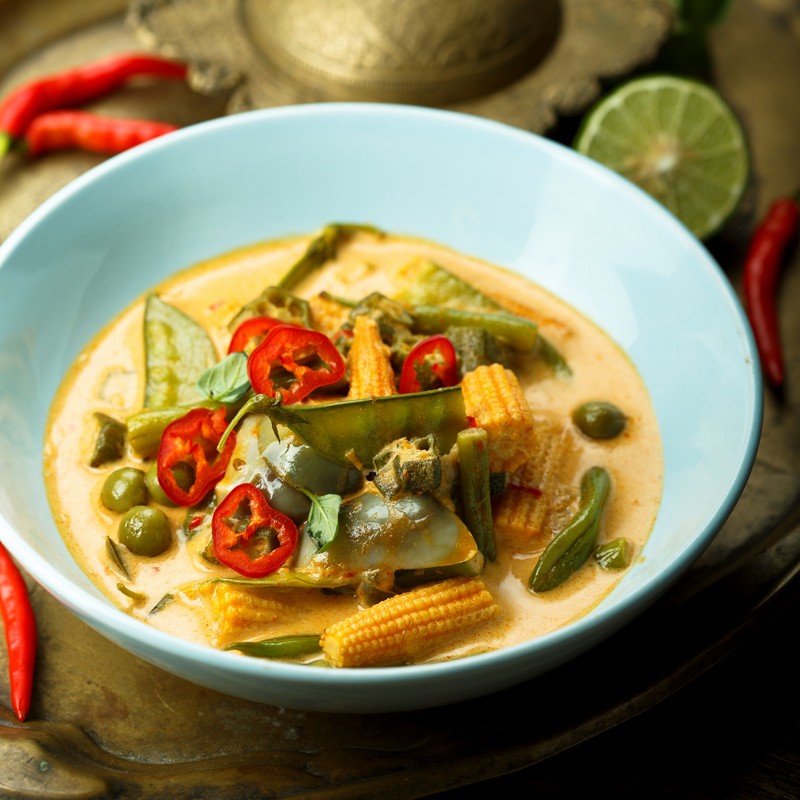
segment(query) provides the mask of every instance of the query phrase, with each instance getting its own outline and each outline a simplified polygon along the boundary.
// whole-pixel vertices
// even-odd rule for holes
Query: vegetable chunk
[[[465,375],[461,384],[467,416],[473,418],[478,426],[487,430],[489,442],[489,464],[492,472],[514,471],[528,459],[525,444],[530,438],[533,426],[532,412],[515,374],[498,363],[487,366],[481,366]]]
[[[383,343],[378,323],[368,316],[360,315],[355,320],[353,331],[353,339],[347,360],[350,379],[349,399],[393,395],[397,393],[394,373],[392,367],[389,348]]]
[[[439,583],[429,584],[390,598],[330,626],[324,631],[321,641],[325,657],[334,667],[354,667],[377,666],[406,663],[417,659],[456,636],[500,616],[500,606],[479,578],[453,578]]]

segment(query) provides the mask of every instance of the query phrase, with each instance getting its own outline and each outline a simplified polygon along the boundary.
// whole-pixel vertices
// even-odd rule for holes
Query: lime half
[[[698,238],[705,239],[720,229],[738,206],[747,184],[749,172],[748,149],[742,128],[735,114],[715,90],[695,80],[668,75],[652,75],[631,80],[604,97],[587,112],[575,141],[575,149],[634,182],[659,201],[684,223]]]

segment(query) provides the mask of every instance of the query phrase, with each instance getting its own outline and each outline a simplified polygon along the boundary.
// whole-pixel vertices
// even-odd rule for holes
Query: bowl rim
[[[710,543],[737,504],[755,462],[763,419],[763,387],[759,361],[752,331],[733,287],[711,254],[676,218],[648,194],[609,169],[559,143],[535,133],[503,123],[457,111],[384,103],[350,102],[324,102],[254,110],[200,122],[110,158],[72,180],[45,200],[0,243],[0,270],[15,249],[55,210],[92,184],[121,169],[130,162],[148,158],[152,152],[179,146],[183,142],[241,126],[268,124],[275,119],[345,115],[359,117],[392,116],[429,120],[433,123],[478,129],[493,137],[514,137],[534,149],[538,148],[589,175],[612,183],[616,190],[633,195],[680,235],[715,275],[718,288],[726,298],[741,334],[740,345],[749,361],[749,429],[736,466],[735,478],[703,528],[697,531],[686,548],[673,559],[669,570],[659,572],[639,589],[543,636],[501,649],[451,661],[395,667],[345,668],[334,670],[311,670],[302,665],[248,658],[175,637],[129,615],[108,601],[100,604],[94,594],[64,577],[20,535],[3,515],[0,519],[1,538],[14,559],[49,593],[93,627],[120,629],[146,651],[164,650],[174,655],[178,647],[183,661],[202,660],[206,665],[248,675],[267,676],[274,671],[313,687],[328,687],[334,684],[381,684],[398,681],[408,685],[428,681],[431,677],[476,672],[496,662],[520,662],[565,642],[577,641],[646,606],[667,590]]]

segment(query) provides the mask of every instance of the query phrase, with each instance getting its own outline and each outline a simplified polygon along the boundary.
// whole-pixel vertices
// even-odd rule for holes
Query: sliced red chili
[[[157,460],[158,480],[161,487],[170,499],[178,505],[188,507],[199,503],[224,475],[235,446],[235,433],[231,432],[221,453],[217,453],[217,445],[227,427],[225,407],[213,410],[197,407],[166,427],[162,436]]]
[[[262,492],[254,484],[245,483],[235,486],[215,510],[212,520],[212,537],[215,556],[220,562],[246,577],[257,578],[273,573],[284,564],[294,551],[298,541],[298,532],[295,523],[288,517],[271,507]]]
[[[258,393],[274,398],[279,391],[285,404],[297,403],[317,388],[335,383],[343,377],[345,370],[345,363],[341,355],[329,338],[320,332],[305,328],[283,324],[271,329],[264,340],[250,355],[248,361],[248,373],[252,387]]]
[[[405,360],[402,369],[399,387],[401,393],[410,393],[456,385],[458,381],[458,375],[456,351],[452,343],[446,336],[438,334],[424,339],[412,348]]]
[[[279,325],[286,325],[284,321],[272,317],[258,316],[247,319],[237,327],[233,335],[227,353],[252,351],[256,346],[262,342],[266,334],[273,328]]]

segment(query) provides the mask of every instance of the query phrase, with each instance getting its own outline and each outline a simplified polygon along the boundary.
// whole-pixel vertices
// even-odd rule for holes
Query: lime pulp
[[[705,239],[718,231],[736,210],[747,184],[749,173],[749,156],[745,136],[738,118],[715,89],[696,80],[669,75],[650,75],[631,80],[602,98],[585,116],[574,144],[575,149],[634,182],[664,205],[700,239]]]

